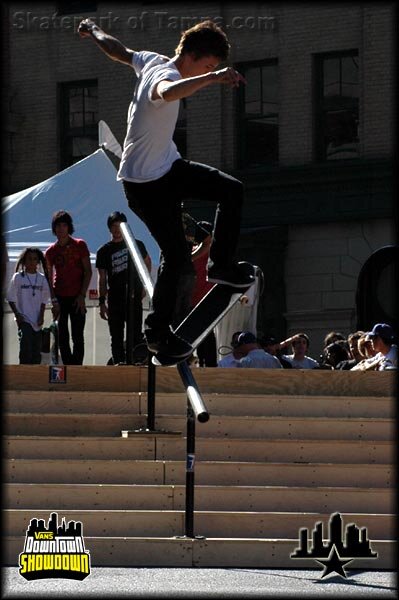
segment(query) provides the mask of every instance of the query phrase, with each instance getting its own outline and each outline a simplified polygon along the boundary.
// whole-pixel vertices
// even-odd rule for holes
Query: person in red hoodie
[[[85,299],[92,273],[89,250],[84,240],[72,237],[74,229],[71,215],[63,210],[55,212],[52,218],[52,233],[57,237],[57,241],[46,249],[45,254],[49,276],[53,309],[53,318],[58,321],[59,345],[63,365],[83,365],[84,353],[84,330],[86,319],[86,312]],[[71,325],[71,333],[73,346],[71,351],[68,324],[70,318]]]

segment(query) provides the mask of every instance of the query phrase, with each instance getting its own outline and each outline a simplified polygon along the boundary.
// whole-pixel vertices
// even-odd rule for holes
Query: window
[[[187,154],[187,101],[184,97],[180,102],[179,113],[177,121],[173,138],[178,150],[183,158],[186,158]]]
[[[245,77],[247,83],[239,88],[239,135],[238,146],[239,164],[240,168],[277,164],[278,160],[278,114],[279,108],[278,85],[278,68],[277,61],[273,61],[242,64],[237,66],[237,70]]]
[[[60,130],[61,154],[61,168],[65,168],[77,162],[98,149],[98,89],[96,80],[89,81],[70,82],[60,84],[61,116]]]
[[[316,56],[316,112],[315,135],[315,152],[317,160],[326,160],[350,158],[359,156],[359,139],[358,135],[359,113],[359,60],[357,51],[351,51],[343,53]]]

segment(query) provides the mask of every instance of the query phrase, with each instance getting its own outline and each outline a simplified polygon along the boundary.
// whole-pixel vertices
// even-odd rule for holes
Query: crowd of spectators
[[[83,240],[72,238],[73,224],[71,216],[63,210],[53,214],[52,229],[58,241],[47,249],[44,255],[37,247],[26,248],[19,258],[15,272],[9,285],[6,297],[15,316],[20,344],[20,363],[40,363],[40,336],[42,329],[45,305],[51,298],[53,317],[59,320],[59,331],[61,356],[64,364],[82,364],[84,347],[83,334],[86,313],[85,298],[91,275],[88,247]],[[325,336],[322,351],[317,360],[310,353],[310,339],[306,333],[300,332],[279,342],[273,335],[257,336],[251,331],[236,331],[232,336],[231,345],[217,363],[217,367],[345,370],[360,371],[375,370],[379,371],[397,369],[397,336],[390,324],[376,323],[370,331],[355,331],[346,336],[340,332],[330,331]],[[108,270],[112,275],[114,262],[120,272],[121,249],[124,253],[124,268],[127,264],[127,251],[125,243],[119,237],[116,246],[118,262],[114,260]],[[100,310],[104,309],[105,297],[110,292],[105,284],[100,287]],[[68,316],[71,320],[73,351],[69,346]],[[110,218],[114,216],[115,226],[127,218],[116,218],[114,212],[107,221],[111,231]],[[3,267],[7,261],[6,246],[2,238]],[[123,316],[121,323],[122,329],[127,316]],[[43,274],[37,270],[42,262]],[[121,364],[121,357],[112,364]],[[109,329],[113,341],[113,329]],[[148,254],[143,247],[142,255]],[[102,266],[97,262],[99,273]],[[128,284],[123,278],[123,287]],[[140,313],[139,324],[141,330],[141,313]],[[3,287],[5,272],[3,268]],[[198,297],[192,304],[196,304]]]
[[[226,368],[230,367],[243,368],[284,368],[307,369],[342,370],[379,370],[377,371],[397,369],[397,349],[395,333],[390,325],[382,323],[377,323],[370,332],[358,331],[350,333],[347,337],[339,332],[331,331],[325,337],[322,351],[318,360],[309,355],[310,340],[308,335],[304,333],[298,333],[280,342],[272,335],[265,335],[257,338],[254,333],[246,331],[242,332],[238,331],[233,334],[229,351],[218,363],[218,367]]]

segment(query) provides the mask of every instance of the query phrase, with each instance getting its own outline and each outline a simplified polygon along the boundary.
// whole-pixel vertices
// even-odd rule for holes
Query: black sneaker
[[[240,269],[239,265],[235,264],[230,266],[219,268],[216,264],[208,268],[207,279],[208,282],[231,286],[237,288],[247,288],[253,285],[256,281],[254,275],[247,272],[243,269]]]
[[[164,338],[156,341],[147,339],[147,346],[150,351],[156,354],[161,354],[170,357],[185,358],[191,355],[193,351],[193,347],[187,342],[171,331],[170,330]]]

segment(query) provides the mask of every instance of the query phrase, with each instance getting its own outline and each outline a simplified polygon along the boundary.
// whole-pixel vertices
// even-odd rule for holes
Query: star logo
[[[325,567],[321,577],[322,579],[328,575],[335,572],[342,577],[346,579],[347,575],[345,571],[344,566],[352,561],[352,559],[346,560],[341,559],[335,545],[333,545],[328,556],[327,560],[314,559]]]
[[[330,517],[329,524],[329,539],[326,540],[323,534],[323,521],[317,522],[310,534],[310,546],[309,543],[309,531],[306,527],[299,530],[299,545],[290,556],[293,559],[313,559],[324,567],[321,579],[332,573],[337,573],[340,577],[347,578],[345,567],[354,560],[365,559],[372,559],[378,557],[378,553],[372,550],[368,536],[366,527],[359,528],[353,523],[348,524],[345,529],[345,536],[343,529],[344,523],[340,513],[335,513]]]

